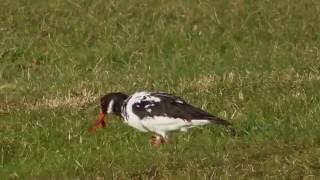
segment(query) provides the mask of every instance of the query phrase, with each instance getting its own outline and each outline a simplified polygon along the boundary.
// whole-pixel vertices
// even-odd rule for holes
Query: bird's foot
[[[159,147],[163,144],[168,143],[168,139],[158,135],[152,135],[150,140],[150,144],[155,147]]]

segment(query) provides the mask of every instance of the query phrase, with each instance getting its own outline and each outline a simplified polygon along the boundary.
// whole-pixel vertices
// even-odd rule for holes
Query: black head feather
[[[120,92],[115,92],[117,93],[109,93],[100,98],[101,109],[104,114],[110,114],[121,115],[121,107],[124,102],[128,97],[129,96],[125,94]]]

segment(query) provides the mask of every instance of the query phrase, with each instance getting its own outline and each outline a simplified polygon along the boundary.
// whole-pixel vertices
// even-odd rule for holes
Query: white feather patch
[[[172,118],[165,116],[155,116],[153,117],[147,117],[142,120],[141,121],[144,127],[151,131],[161,135],[165,137],[167,132],[172,131],[180,130],[180,129],[185,127],[192,126],[191,122],[189,122],[179,118]]]
[[[147,101],[160,102],[161,100],[160,98],[153,96],[152,97],[150,92],[146,92],[144,91],[142,92],[138,92],[132,95],[131,98],[134,102],[133,104],[136,103],[140,103],[142,101]]]
[[[141,122],[140,118],[136,115],[134,114],[132,109],[134,104],[136,103],[136,97],[135,95],[139,93],[137,93],[133,95],[128,99],[126,106],[123,110],[127,111],[126,112],[126,117],[124,114],[123,117],[125,121],[128,125],[137,129],[144,132],[148,132],[148,131],[143,125]]]
[[[114,99],[113,101],[112,99],[108,105],[107,113],[109,114],[113,112]]]

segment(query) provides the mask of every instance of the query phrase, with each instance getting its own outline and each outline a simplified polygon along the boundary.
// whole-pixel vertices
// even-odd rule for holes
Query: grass
[[[320,3],[315,0],[255,1],[251,0],[183,1],[143,1],[139,0],[121,1],[57,0],[51,1],[29,0],[16,1],[2,0],[0,10],[0,174],[5,179],[153,179],[245,179],[252,178],[281,179],[315,179],[320,176],[320,90]],[[131,93],[140,90],[155,90],[173,93],[204,109],[229,120],[242,134],[233,138],[220,127],[208,126],[194,129],[187,133],[174,134],[175,143],[156,149],[148,144],[149,134],[143,134],[123,124],[120,119],[113,117],[109,128],[100,130],[95,135],[87,132],[99,112],[98,98],[106,92],[119,91]]]

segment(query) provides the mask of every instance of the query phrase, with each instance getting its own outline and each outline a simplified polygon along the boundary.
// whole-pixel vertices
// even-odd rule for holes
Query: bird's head
[[[105,119],[107,115],[109,115],[113,114],[119,116],[121,115],[121,107],[126,99],[128,98],[128,95],[127,95],[123,93],[118,92],[114,93],[109,93],[105,95],[100,98],[100,105],[101,109],[98,120],[93,128],[91,128],[91,131],[94,131],[101,126],[104,127],[106,126]]]
[[[101,108],[101,112],[106,115],[109,114],[114,114],[120,116],[121,114],[121,107],[126,99],[128,98],[128,95],[127,95],[123,93],[117,92],[115,93],[109,93],[100,98],[100,102]]]

